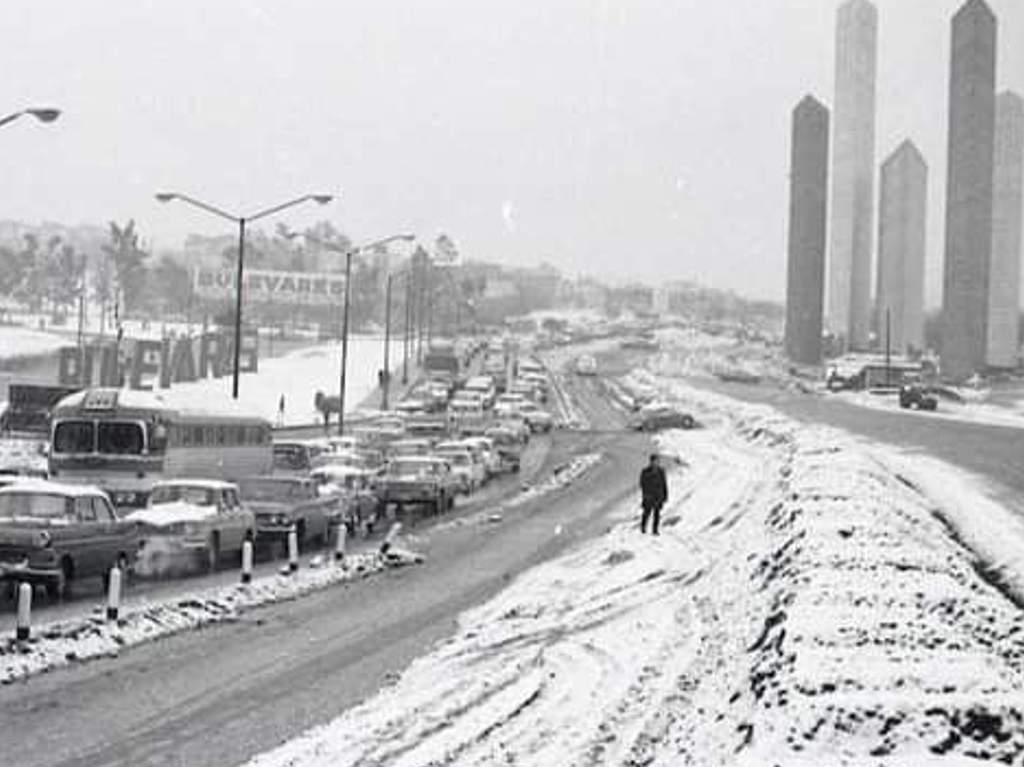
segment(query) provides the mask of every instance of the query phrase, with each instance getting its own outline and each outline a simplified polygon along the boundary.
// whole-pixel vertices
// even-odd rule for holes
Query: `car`
[[[496,425],[504,426],[514,431],[517,435],[520,443],[525,444],[529,442],[532,431],[523,413],[519,410],[503,413],[498,420]]]
[[[319,447],[300,441],[275,441],[272,446],[273,454],[273,467],[275,471],[304,473],[308,472],[317,456],[328,451]]]
[[[389,458],[416,456],[423,456],[431,454],[431,440],[419,438],[421,439],[407,439],[395,441],[389,445],[387,450]]]
[[[501,469],[501,462],[494,441],[490,438],[486,436],[473,436],[461,440],[462,443],[471,447],[480,458],[484,466],[487,477],[500,473]]]
[[[515,473],[519,473],[521,462],[521,442],[518,432],[506,426],[496,425],[487,429],[485,435],[494,445],[499,461],[499,471],[509,471]]]
[[[378,473],[342,465],[328,465],[313,470],[309,476],[316,484],[320,495],[339,499],[340,503],[330,521],[332,527],[344,524],[348,533],[352,535],[361,530],[371,533],[378,519],[380,502],[375,490],[375,484]]]
[[[640,410],[633,419],[630,424],[634,430],[643,431],[658,431],[664,429],[682,429],[689,430],[697,427],[697,422],[691,414],[683,412],[671,406],[663,405],[659,406],[649,406]]]
[[[462,441],[439,443],[434,450],[434,454],[444,458],[449,464],[452,474],[459,480],[462,493],[469,494],[476,492],[484,483],[486,479],[486,468],[483,462],[482,454],[475,451],[473,446]]]
[[[100,577],[105,584],[110,571],[115,565],[128,574],[134,567],[139,541],[137,524],[119,517],[107,495],[100,488],[84,485],[64,485],[44,480],[28,479],[0,489],[0,578],[12,584],[19,581],[44,585],[50,597],[56,599],[66,596],[74,583],[90,577]]]
[[[338,498],[320,497],[315,481],[307,477],[273,476],[258,476],[239,479],[238,486],[242,501],[255,512],[257,540],[259,544],[285,544],[289,532],[294,528],[297,534],[300,548],[310,542],[325,543],[329,540],[331,521],[338,513]]]
[[[130,513],[125,518],[139,525],[141,556],[146,557],[154,548],[153,543],[158,539],[160,555],[199,556],[208,571],[217,571],[225,552],[240,552],[245,541],[256,542],[256,519],[254,513],[241,503],[237,485],[224,481],[200,479],[176,479],[155,483],[149,497],[147,507]]]
[[[902,385],[899,392],[899,403],[901,408],[906,409],[913,409],[927,411],[936,411],[938,407],[938,399],[936,395],[921,384],[912,383]]]
[[[433,456],[421,457],[402,457],[390,461],[384,473],[377,481],[377,493],[383,507],[393,504],[399,513],[407,505],[423,505],[435,514],[449,510],[453,507],[459,484],[457,479],[453,476],[448,462],[441,458]]]
[[[552,414],[534,403],[525,403],[519,410],[533,433],[540,432],[550,432],[554,425],[554,418]]]
[[[495,414],[499,416],[510,412],[519,410],[522,406],[528,402],[528,398],[521,394],[516,394],[506,393],[499,396],[496,401],[494,408]]]

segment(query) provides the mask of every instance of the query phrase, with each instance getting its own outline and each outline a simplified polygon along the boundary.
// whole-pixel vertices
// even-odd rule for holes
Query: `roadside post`
[[[335,562],[340,564],[344,561],[347,538],[347,526],[343,523],[338,525],[336,535],[336,544],[334,556]]]
[[[293,573],[298,571],[299,566],[298,543],[297,531],[294,524],[289,531],[288,536],[288,558],[289,556],[288,568],[289,572]]]
[[[16,631],[16,639],[19,641],[25,641],[29,639],[30,635],[32,587],[28,582],[20,582],[18,589],[18,597]]]
[[[109,571],[106,617],[108,621],[115,621],[118,619],[121,596],[122,574],[120,567],[115,566]]]
[[[253,560],[253,542],[250,540],[244,540],[242,548],[242,559],[241,584],[249,584],[252,578]]]
[[[394,522],[391,526],[385,538],[380,547],[380,552],[382,555],[387,554],[401,530],[402,526],[402,522]]]

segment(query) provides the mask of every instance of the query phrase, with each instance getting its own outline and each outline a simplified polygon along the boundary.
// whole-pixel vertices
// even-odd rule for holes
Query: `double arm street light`
[[[339,387],[339,411],[338,434],[343,435],[344,425],[345,392],[346,384],[351,288],[351,272],[352,258],[363,251],[382,247],[394,241],[412,241],[416,237],[411,234],[397,234],[355,247],[345,247],[305,234],[305,239],[327,250],[343,254],[345,258],[345,290],[342,329],[342,352]],[[298,233],[289,232],[286,236],[290,239],[297,237]],[[385,358],[387,355],[388,337],[386,334],[385,347]],[[389,279],[389,296],[390,294],[390,277]],[[385,367],[385,377],[388,372]]]
[[[172,192],[162,192],[155,195],[158,201],[165,203],[176,200],[203,210],[216,216],[239,224],[239,241],[236,286],[236,300],[232,394],[233,399],[238,399],[239,387],[239,376],[241,341],[241,327],[244,261],[245,233],[247,224],[280,212],[291,207],[311,201],[324,205],[334,200],[332,195],[309,194],[257,212],[248,216],[240,216],[229,213],[212,205],[186,195]]]
[[[55,108],[41,107],[36,107],[19,111],[0,118],[0,126],[8,124],[26,115],[32,116],[42,123],[51,123],[57,120],[61,114],[61,110]]]

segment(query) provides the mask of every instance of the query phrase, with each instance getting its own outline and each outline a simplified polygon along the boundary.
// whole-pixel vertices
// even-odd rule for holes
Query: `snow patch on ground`
[[[321,556],[316,564],[291,575],[276,575],[254,579],[251,583],[203,590],[189,596],[136,605],[123,612],[117,621],[106,621],[104,608],[97,608],[92,616],[34,627],[29,641],[18,641],[11,636],[0,640],[0,684],[5,684],[76,662],[102,657],[112,657],[129,647],[210,624],[237,620],[242,613],[253,608],[291,599],[341,583],[367,577],[388,568],[421,562],[423,556],[393,547],[385,554],[359,554],[347,557],[343,566],[323,566]]]
[[[65,337],[54,334],[16,326],[0,326],[0,363],[21,358],[34,357],[52,353],[65,346],[69,345],[69,340]]]
[[[906,465],[906,454],[858,441],[836,430],[798,424],[773,410],[641,375],[642,380],[705,416],[710,428],[697,432],[666,432],[661,449],[685,458],[687,469],[672,475],[661,537],[640,536],[633,503],[624,503],[613,516],[611,532],[524,574],[491,601],[463,615],[454,636],[411,665],[394,684],[335,720],[251,761],[249,767],[458,764],[585,765],[921,765],[991,761],[1018,764],[1024,756],[1024,616],[984,568],[990,563],[1018,576],[1024,532],[1002,526],[1009,513],[936,463]]]

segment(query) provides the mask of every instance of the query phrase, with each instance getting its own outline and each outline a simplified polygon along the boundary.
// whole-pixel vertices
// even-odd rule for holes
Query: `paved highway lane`
[[[930,418],[927,413],[878,411],[854,405],[829,396],[810,395],[766,386],[754,386],[706,380],[693,380],[692,384],[747,401],[771,405],[787,415],[805,422],[821,423],[840,428],[861,436],[929,454],[976,473],[1004,486],[1007,500],[1017,500],[1024,489],[1024,429]]]
[[[222,767],[237,763],[334,716],[376,691],[412,660],[452,632],[459,613],[491,597],[514,576],[583,539],[606,530],[605,514],[635,490],[636,473],[651,445],[644,436],[610,430],[620,416],[611,408],[595,415],[607,432],[556,432],[541,475],[575,455],[603,451],[606,461],[574,484],[505,512],[501,521],[416,530],[417,547],[427,555],[426,563],[248,613],[238,622],[184,634],[130,650],[123,657],[74,666],[0,689],[0,721],[4,722],[3,762],[25,766],[174,765]],[[595,406],[597,392],[584,392],[579,398]]]

